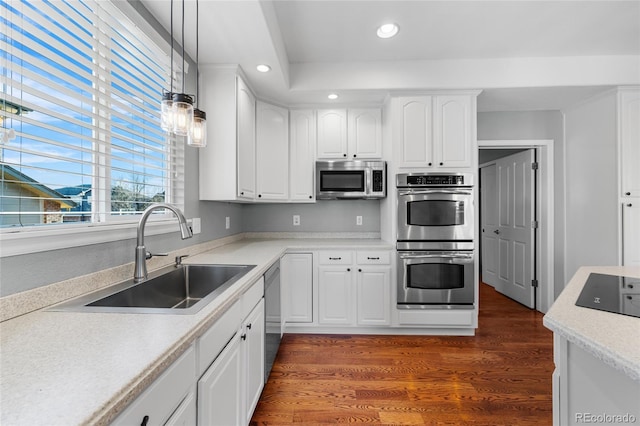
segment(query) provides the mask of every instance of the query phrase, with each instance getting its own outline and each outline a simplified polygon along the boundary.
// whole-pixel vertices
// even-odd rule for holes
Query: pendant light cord
[[[174,83],[173,74],[174,52],[174,29],[173,24],[174,2],[175,1],[171,0],[170,26],[171,47],[170,58],[171,63],[170,64],[170,92],[173,93],[173,81]]]
[[[185,15],[185,0],[182,0],[182,55],[182,92],[184,95],[185,91],[185,56],[184,37],[185,27],[184,29]]]
[[[196,95],[195,104],[197,109],[199,98],[199,2],[200,1],[196,0],[196,55]]]

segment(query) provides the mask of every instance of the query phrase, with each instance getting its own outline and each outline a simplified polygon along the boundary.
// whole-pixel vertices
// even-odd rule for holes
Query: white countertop
[[[253,264],[258,265],[195,315],[101,313],[37,311],[0,323],[0,422],[3,426],[16,425],[52,425],[107,424],[134,399],[180,355],[287,250],[316,250],[335,248],[364,249],[392,249],[393,245],[380,240],[358,239],[285,239],[281,240],[243,240],[185,259],[184,263]]]
[[[545,326],[572,343],[582,348],[603,362],[623,372],[634,380],[640,381],[640,318],[607,312],[574,305],[578,298],[590,273],[597,273],[635,277],[640,278],[640,267],[623,267],[608,266],[604,267],[583,267],[579,269],[544,317],[543,322]]]

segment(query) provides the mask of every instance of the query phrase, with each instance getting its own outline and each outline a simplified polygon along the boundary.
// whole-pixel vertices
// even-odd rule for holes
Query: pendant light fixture
[[[173,130],[173,134],[180,136],[186,136],[188,144],[191,136],[193,121],[193,97],[184,93],[185,91],[185,59],[184,36],[185,1],[182,0],[182,93],[173,93],[173,111],[174,115]]]
[[[173,132],[173,76],[173,57],[174,49],[173,40],[174,42],[173,33],[173,0],[171,0],[170,25],[171,46],[170,59],[170,91],[163,91],[161,103],[161,129],[167,132]]]
[[[194,116],[191,136],[188,140],[188,144],[195,147],[206,147],[206,113],[198,109],[199,95],[199,5],[198,0],[196,0],[196,107],[194,110]]]

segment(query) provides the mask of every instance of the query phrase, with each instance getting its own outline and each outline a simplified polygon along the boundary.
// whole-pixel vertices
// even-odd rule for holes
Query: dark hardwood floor
[[[490,286],[481,283],[479,327],[474,337],[330,335],[285,335],[270,376],[252,419],[251,425],[317,425],[342,423],[404,424],[423,425],[552,425],[551,377],[553,369],[552,333],[542,325],[542,314],[528,309],[498,293]]]

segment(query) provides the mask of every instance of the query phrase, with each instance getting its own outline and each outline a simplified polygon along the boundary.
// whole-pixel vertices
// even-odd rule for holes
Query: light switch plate
[[[193,218],[192,221],[192,232],[195,236],[195,234],[200,234],[201,232],[201,218]]]

